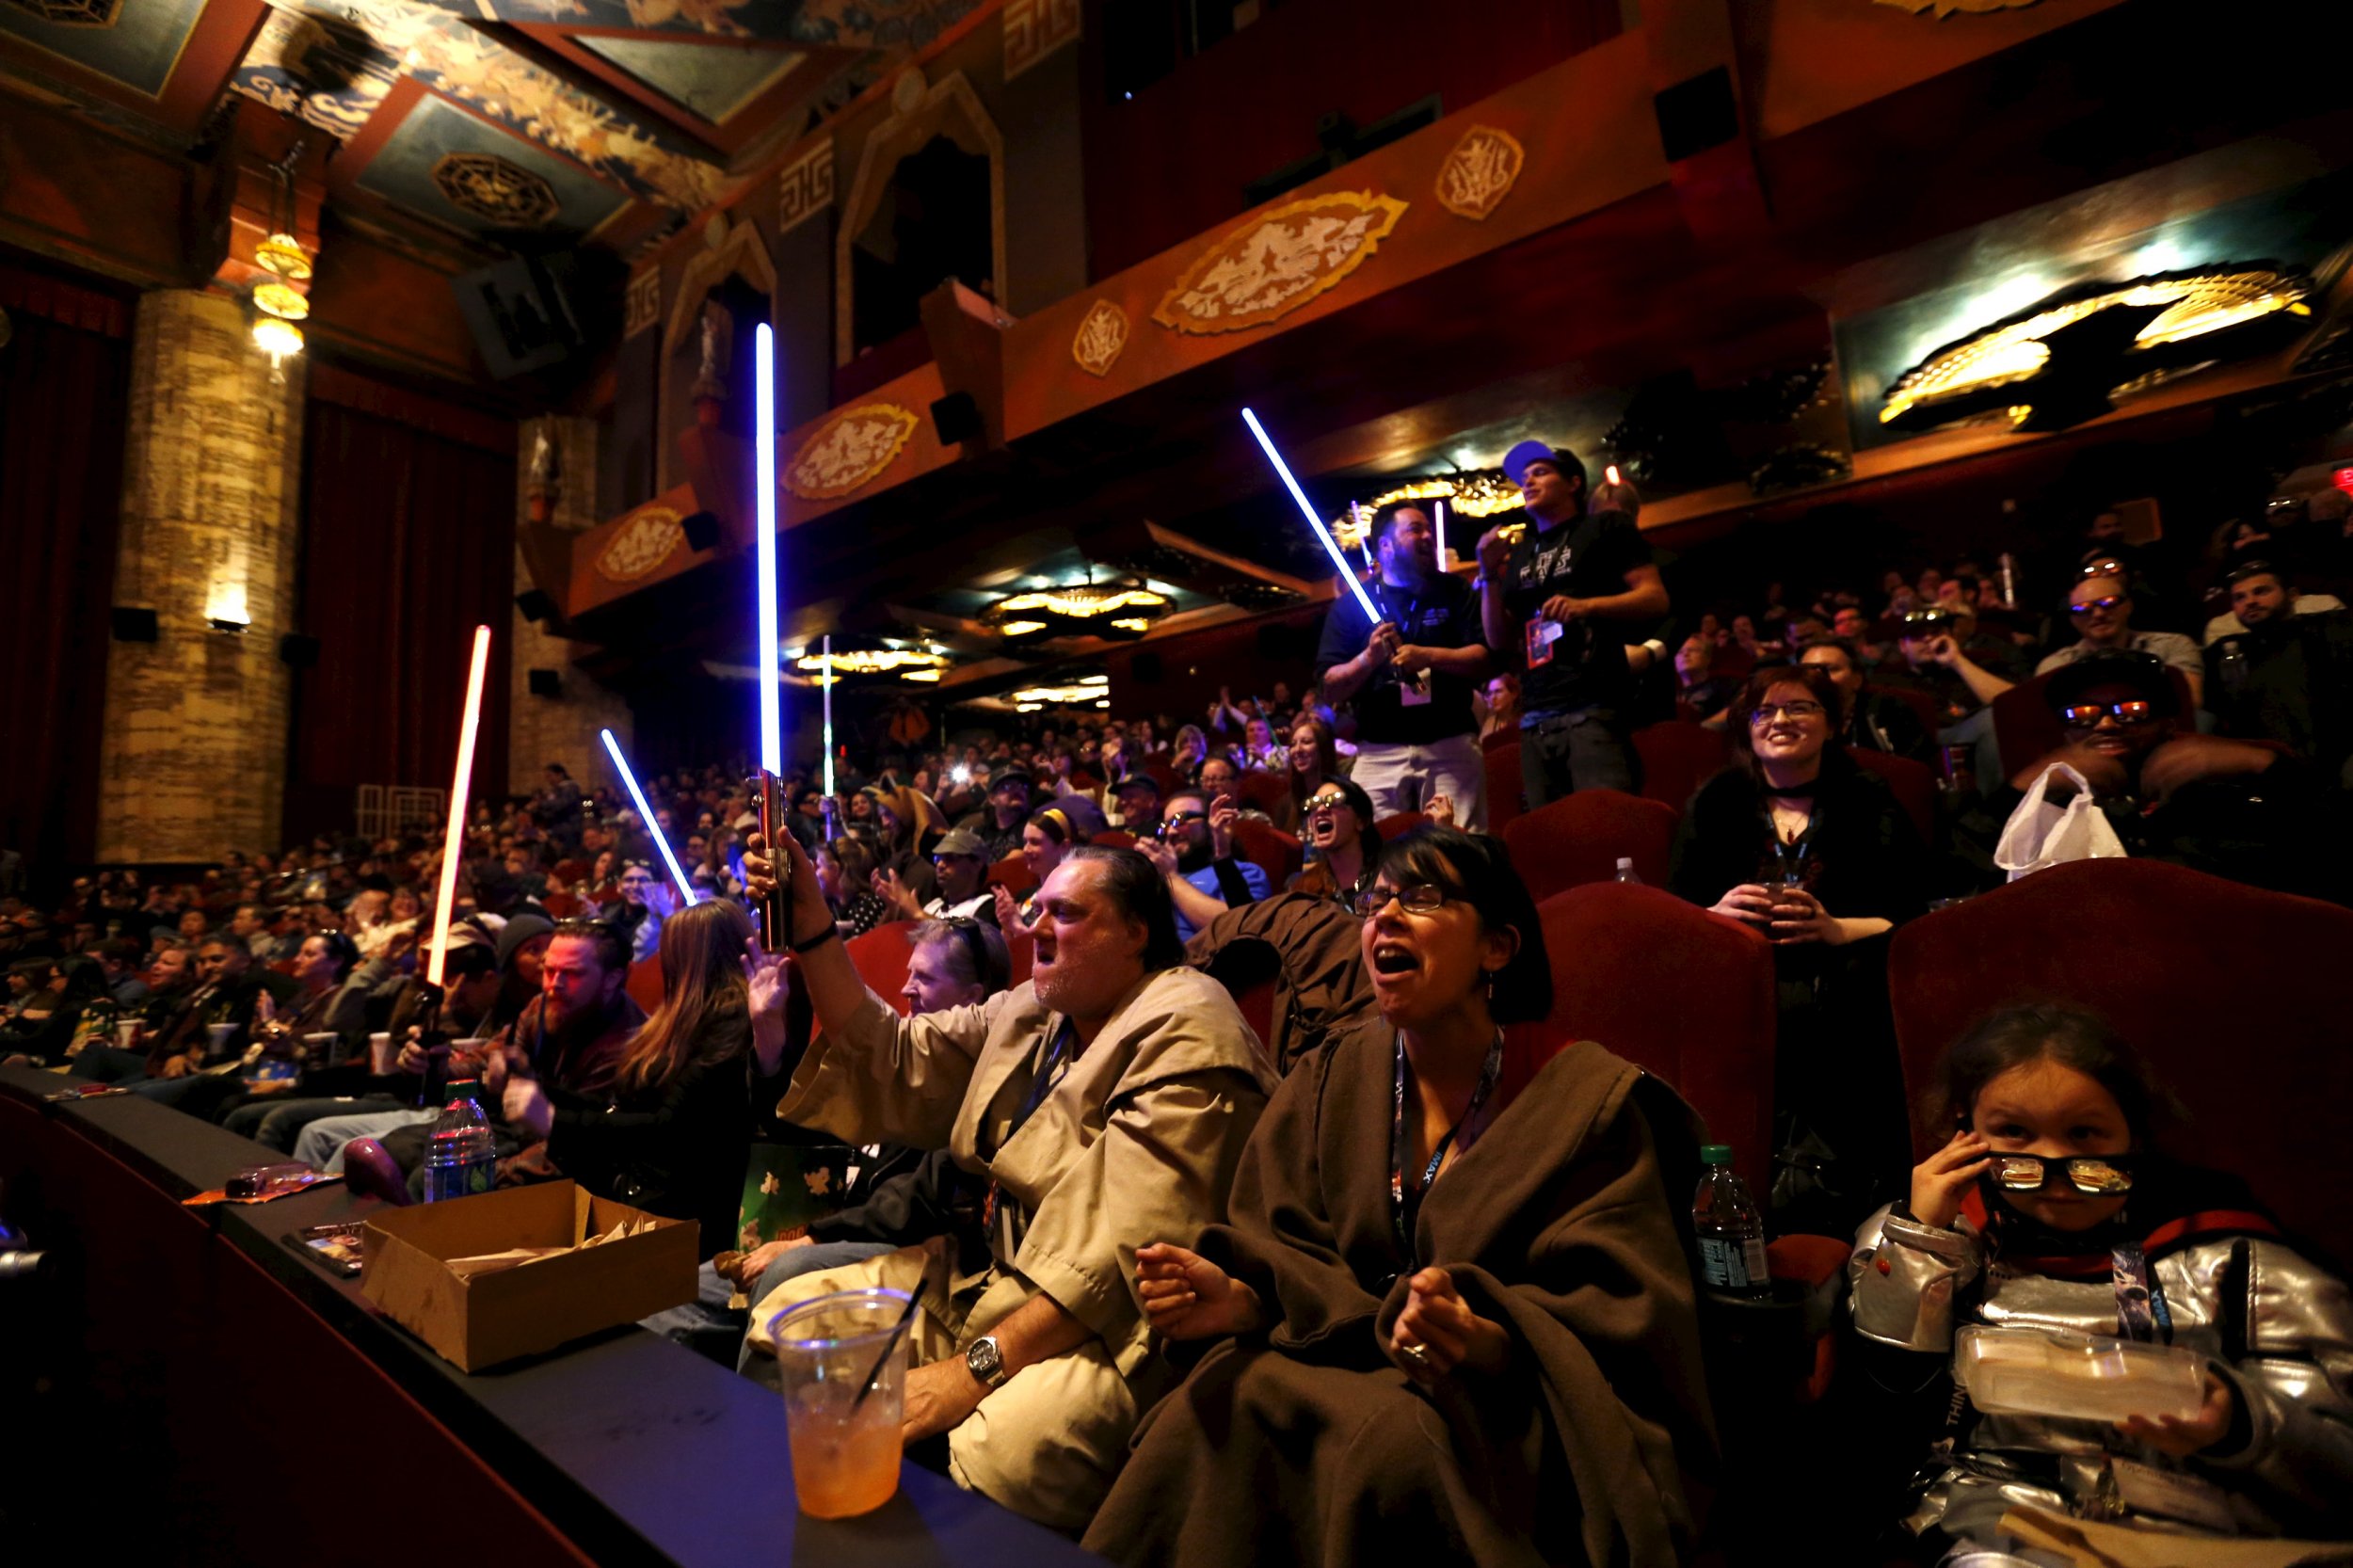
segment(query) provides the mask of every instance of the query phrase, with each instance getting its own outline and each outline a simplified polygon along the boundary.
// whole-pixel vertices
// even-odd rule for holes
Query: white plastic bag
[[[2127,851],[2094,801],[2087,779],[2073,766],[2055,762],[2037,778],[2006,824],[1994,852],[1994,861],[2013,882],[2032,872],[2064,862],[2105,857],[2126,857]],[[2063,807],[2048,798],[2048,789],[2055,774],[2073,783],[2075,792]]]

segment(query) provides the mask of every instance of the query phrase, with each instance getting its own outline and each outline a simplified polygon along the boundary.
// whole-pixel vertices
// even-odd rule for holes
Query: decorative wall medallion
[[[813,147],[780,172],[777,233],[788,232],[808,218],[832,206],[835,196],[834,146],[829,138]]]
[[[1154,311],[1152,319],[1176,331],[1201,334],[1245,329],[1273,322],[1337,284],[1372,254],[1410,205],[1405,200],[1371,193],[1331,192],[1289,203],[1257,216],[1197,257]]]
[[[1012,80],[1080,36],[1080,0],[1008,0],[1003,12],[1003,57],[1005,80]]]
[[[834,418],[811,436],[793,456],[783,477],[787,488],[803,499],[822,500],[849,494],[879,476],[896,459],[920,421],[915,413],[894,405],[875,403],[854,408]]]
[[[1128,322],[1124,312],[1109,301],[1098,299],[1081,321],[1072,340],[1072,355],[1078,365],[1098,378],[1107,375],[1124,350],[1128,337]]]
[[[639,511],[622,524],[593,562],[600,574],[613,582],[625,583],[643,578],[663,564],[685,538],[680,513],[666,506],[651,506]]]
[[[469,215],[501,227],[521,228],[544,226],[557,216],[559,206],[553,188],[543,177],[490,153],[456,152],[445,154],[436,161],[430,171],[435,184],[452,203]]]
[[[13,8],[57,25],[110,29],[120,20],[123,0],[7,0]]]
[[[625,296],[625,337],[631,337],[657,324],[660,313],[661,281],[659,268],[650,268],[630,280]]]
[[[2035,5],[2038,0],[1875,0],[1879,4],[1894,6],[1916,14],[1933,10],[1939,20],[1958,11],[1983,14]]]
[[[1517,180],[1525,165],[1524,148],[1508,132],[1490,126],[1472,126],[1457,143],[1439,170],[1435,184],[1435,197],[1442,206],[1463,217],[1481,221],[1498,206]]]

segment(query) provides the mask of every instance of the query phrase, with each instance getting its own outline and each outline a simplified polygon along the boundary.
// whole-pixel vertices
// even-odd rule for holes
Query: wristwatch
[[[1005,1368],[999,1341],[993,1336],[984,1336],[975,1340],[968,1349],[965,1355],[968,1369],[976,1380],[992,1391],[1000,1387],[1008,1381],[1009,1375]]]

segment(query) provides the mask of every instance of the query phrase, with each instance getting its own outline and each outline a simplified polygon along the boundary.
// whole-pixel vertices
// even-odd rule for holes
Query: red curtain
[[[301,624],[320,645],[315,667],[296,672],[286,824],[289,840],[352,827],[357,786],[370,783],[446,786],[454,765],[473,626],[486,621],[494,632],[474,775],[474,793],[503,793],[505,784],[516,479],[511,424],[502,451],[447,433],[475,421],[396,417],[408,395],[367,385],[341,373],[314,378],[306,418]]]
[[[0,743],[7,746],[8,765],[0,770],[0,847],[19,850],[37,874],[92,857],[95,846],[98,782],[130,368],[127,308],[123,301],[30,271],[0,264],[0,301],[13,332],[0,351]]]

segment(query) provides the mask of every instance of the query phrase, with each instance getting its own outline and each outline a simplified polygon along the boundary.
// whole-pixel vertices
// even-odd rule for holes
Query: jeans
[[[1483,831],[1486,819],[1485,764],[1476,734],[1464,734],[1423,744],[1361,744],[1350,776],[1369,797],[1376,819],[1410,810],[1424,810],[1432,797],[1442,792],[1453,803],[1456,824],[1469,831]]]
[[[1639,760],[1614,710],[1595,707],[1569,712],[1542,712],[1524,715],[1521,728],[1521,762],[1528,810],[1580,791],[1605,788],[1639,794],[1641,772]]]
[[[344,1145],[357,1138],[377,1137],[395,1128],[431,1121],[440,1114],[439,1109],[410,1109],[387,1110],[328,1117],[311,1122],[300,1129],[294,1151],[296,1159],[328,1174],[341,1174]]]
[[[372,1112],[408,1108],[385,1096],[263,1099],[232,1110],[222,1124],[230,1130],[291,1155],[299,1133],[312,1123],[332,1117],[355,1115]]]

